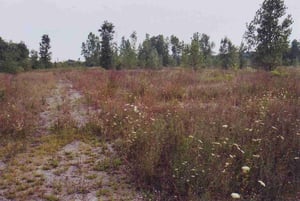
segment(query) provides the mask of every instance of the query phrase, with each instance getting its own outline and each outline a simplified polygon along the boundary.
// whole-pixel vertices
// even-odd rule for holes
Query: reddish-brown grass
[[[96,134],[102,138],[114,140],[117,150],[132,172],[132,177],[138,185],[154,194],[156,200],[231,200],[231,193],[239,193],[242,200],[294,200],[299,189],[300,175],[300,101],[300,69],[283,69],[274,73],[270,72],[247,70],[236,71],[169,69],[157,71],[136,70],[128,71],[107,71],[92,69],[90,70],[68,70],[52,72],[39,72],[16,75],[0,74],[0,118],[1,122],[0,129],[1,136],[25,136],[33,131],[36,124],[38,113],[43,107],[43,98],[49,86],[57,79],[67,79],[73,83],[73,87],[80,91],[85,97],[85,104],[92,112],[90,121],[82,131]],[[245,173],[241,168],[246,166],[251,170]],[[13,145],[6,150],[13,150]],[[6,140],[5,146],[10,147]]]
[[[300,110],[299,100],[300,90],[300,75],[298,69],[290,69],[278,74],[261,71],[228,71],[212,70],[194,71],[178,70],[144,71],[103,71],[93,70],[69,72],[65,74],[73,83],[76,88],[84,93],[86,97],[86,104],[101,111],[93,119],[89,126],[100,135],[112,139],[119,139],[120,151],[124,156],[132,170],[133,176],[139,185],[149,189],[154,189],[162,199],[187,200],[230,200],[231,192],[238,192],[244,200],[278,200],[292,196],[299,190],[299,184]],[[242,172],[242,166],[250,166],[250,172],[246,174]],[[262,186],[258,181],[264,182],[266,186]]]

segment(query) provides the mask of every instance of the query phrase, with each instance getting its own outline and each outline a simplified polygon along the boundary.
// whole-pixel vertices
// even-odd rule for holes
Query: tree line
[[[29,50],[24,42],[16,43],[11,41],[7,42],[0,37],[0,72],[10,72],[12,73],[27,70],[45,68],[50,68],[52,67],[50,45],[50,38],[47,34],[43,35],[40,43],[40,47],[39,52],[32,50],[29,53]]]
[[[114,30],[114,26],[112,23],[105,21],[99,30],[100,37],[93,33],[89,33],[88,38],[82,45],[82,54],[86,61],[86,66],[102,66],[107,69],[116,68],[116,69],[131,68],[157,68],[165,66],[181,66],[194,68],[219,67],[226,69],[231,68],[242,68],[248,66],[261,67],[267,70],[271,70],[280,65],[298,65],[300,60],[300,41],[294,40],[289,45],[289,37],[291,33],[292,17],[286,14],[287,8],[282,0],[265,0],[251,22],[247,24],[242,43],[238,46],[234,45],[228,37],[221,39],[218,53],[214,52],[215,43],[210,40],[210,36],[204,33],[194,33],[189,43],[186,43],[174,35],[167,37],[161,35],[151,36],[147,33],[143,42],[136,47],[137,37],[136,32],[133,32],[127,40],[124,36],[119,46],[113,42]]]
[[[133,32],[128,38],[122,37],[120,44],[114,42],[115,27],[112,22],[105,21],[98,30],[99,34],[89,33],[86,41],[81,44],[81,54],[85,60],[84,65],[89,67],[94,66],[101,66],[106,69],[122,69],[145,68],[155,69],[170,66],[178,66],[189,67],[194,69],[212,67],[218,67],[226,69],[233,68],[243,68],[247,66],[260,67],[270,71],[279,65],[298,65],[300,61],[300,41],[295,39],[290,43],[289,38],[293,21],[291,16],[286,14],[287,8],[282,0],[265,0],[251,22],[247,24],[245,33],[242,41],[239,46],[234,45],[228,37],[221,39],[218,52],[214,52],[215,44],[211,39],[209,35],[197,32],[193,34],[189,42],[185,42],[174,35],[167,37],[161,34],[154,36],[146,35],[144,40],[139,44],[137,44],[137,33]],[[64,65],[81,65],[83,63],[71,60],[61,63],[51,63],[51,52],[50,37],[45,34],[41,39],[39,52],[33,50],[29,52],[27,46],[22,42],[19,43],[7,42],[0,38],[0,71],[12,72],[16,71],[43,68],[47,68],[56,67]]]

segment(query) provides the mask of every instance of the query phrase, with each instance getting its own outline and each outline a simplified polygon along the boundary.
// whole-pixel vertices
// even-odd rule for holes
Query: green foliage
[[[219,55],[219,59],[221,63],[222,68],[226,69],[233,68],[237,67],[238,63],[238,54],[237,49],[227,37],[225,37],[225,38],[221,40],[220,48],[219,51],[220,51]]]
[[[244,37],[246,40],[250,50],[253,47],[256,52],[255,57],[257,64],[264,68],[266,70],[271,70],[282,63],[283,54],[287,51],[288,45],[288,38],[291,33],[291,29],[290,27],[293,22],[291,16],[289,15],[285,17],[287,8],[285,5],[283,0],[264,0],[264,1],[261,7],[257,12],[255,17],[253,21],[247,24],[247,30]]]
[[[154,36],[150,38],[150,34],[146,34],[146,38],[143,42],[139,47],[138,50],[138,65],[144,68],[157,68],[163,66],[167,66],[170,64],[169,57],[169,43],[167,39],[165,39],[163,35]]]
[[[181,64],[181,58],[184,42],[180,42],[179,38],[173,35],[171,35],[170,44],[171,42],[171,49],[172,53],[173,65],[178,66],[182,65]]]
[[[202,45],[201,39],[201,35],[197,32],[198,33],[194,33],[192,38],[191,40],[191,44],[189,45],[185,45],[183,49],[182,60],[182,62],[183,66],[187,67],[191,67],[194,69],[204,66],[204,55],[202,51],[202,47],[204,49],[205,47],[203,43]]]
[[[163,35],[157,35],[159,36],[154,36],[150,38],[151,46],[156,50],[160,61],[163,66],[168,66],[169,64],[169,44],[167,39],[165,39]]]
[[[95,66],[99,66],[101,62],[100,61],[100,42],[99,37],[98,37],[94,34],[91,31],[88,36],[88,37],[87,41],[82,43],[82,51],[81,53],[84,57],[86,62],[86,66],[90,66],[88,67]]]
[[[50,68],[52,66],[51,61],[51,55],[52,53],[50,51],[51,46],[50,43],[51,41],[48,35],[46,34],[45,33],[42,37],[40,44],[40,48],[39,52],[40,58],[40,63],[42,68]]]
[[[114,31],[114,25],[111,23],[107,21],[104,21],[104,22],[99,30],[101,38],[101,64],[105,69],[109,69],[113,67],[113,50],[112,43]]]
[[[214,48],[215,44],[212,42],[210,42],[210,37],[206,34],[200,34],[197,32],[198,33],[194,33],[190,44],[183,46],[182,55],[182,62],[183,66],[190,67],[194,67],[192,68],[196,69],[200,67],[209,67],[213,65],[213,58],[212,53],[213,53],[212,49]]]
[[[122,67],[123,68],[131,69],[136,67],[137,65],[137,58],[136,49],[135,45],[137,40],[136,32],[133,32],[130,37],[130,41],[128,38],[126,41],[125,37],[122,37],[122,39],[121,44],[119,49],[120,51],[120,64]]]
[[[193,68],[197,68],[201,66],[203,60],[203,56],[201,51],[200,48],[200,34],[197,32],[196,34],[195,32],[192,38],[190,49],[190,64]]]
[[[28,48],[27,47],[23,42],[18,43],[8,42],[10,43],[5,42],[0,36],[0,72],[5,72],[14,73],[19,72],[24,70],[28,70],[29,66],[28,60],[29,52]]]
[[[241,43],[241,44],[238,51],[239,67],[241,69],[245,67],[249,64],[249,58],[247,58],[248,54],[247,53],[247,48],[244,43]]]
[[[143,42],[142,45],[139,46],[138,51],[138,65],[142,67],[143,68],[157,68],[161,66],[162,66],[162,62],[155,47],[152,45],[149,34],[146,34],[146,38]]]
[[[212,64],[212,55],[213,51],[212,50],[215,46],[214,42],[210,42],[210,37],[206,34],[202,34],[199,43],[200,41],[200,48],[203,55],[203,60],[205,68],[206,67],[210,67]]]
[[[291,44],[291,46],[288,51],[284,57],[284,61],[285,63],[283,64],[287,65],[290,65],[295,66],[299,65],[300,59],[300,42],[296,40],[293,40]]]
[[[36,69],[40,68],[40,64],[39,59],[38,52],[34,50],[31,50],[30,55],[30,59],[31,67],[32,69]]]

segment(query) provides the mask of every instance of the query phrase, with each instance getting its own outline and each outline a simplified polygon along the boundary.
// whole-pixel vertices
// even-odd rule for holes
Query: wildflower
[[[229,158],[233,158],[232,159],[236,157],[235,155],[230,155],[232,154],[228,155],[231,157]]]
[[[226,162],[225,165],[225,167],[227,167],[231,164],[227,162]]]
[[[281,135],[280,135],[276,137],[279,138],[282,140],[286,139]]]
[[[260,158],[260,155],[256,154],[258,155],[253,155],[254,158]]]
[[[240,147],[238,144],[234,143],[233,146],[235,146],[243,155],[245,153]]]
[[[137,113],[139,112],[137,106],[134,106],[134,112]]]
[[[187,136],[192,139],[195,137],[192,135]]]
[[[231,193],[231,197],[234,199],[240,199],[241,198],[240,194],[236,193]]]
[[[184,167],[187,163],[187,161],[185,161],[181,163],[183,164],[181,165],[184,165]]]
[[[250,167],[246,166],[243,166],[242,169],[243,173],[246,174],[250,171]]]
[[[293,158],[296,160],[299,160],[300,158],[298,157]]]
[[[224,128],[228,128],[228,125],[223,125],[222,127]]]
[[[253,142],[261,142],[263,140],[261,139],[252,139]]]
[[[221,145],[221,143],[217,142],[212,142],[212,144],[217,145]]]
[[[257,181],[264,187],[266,187],[266,185],[263,181],[259,180]]]

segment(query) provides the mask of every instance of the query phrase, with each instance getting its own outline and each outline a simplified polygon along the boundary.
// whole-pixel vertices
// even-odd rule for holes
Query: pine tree
[[[51,41],[48,35],[46,34],[42,36],[42,39],[40,45],[40,52],[39,50],[40,58],[40,62],[42,66],[46,68],[50,68],[51,66],[51,55],[52,53],[50,51],[51,46],[50,45],[50,41]]]
[[[112,45],[113,35],[115,33],[113,24],[107,21],[105,21],[99,30],[101,38],[101,65],[106,69],[114,68],[113,67],[113,49]]]

